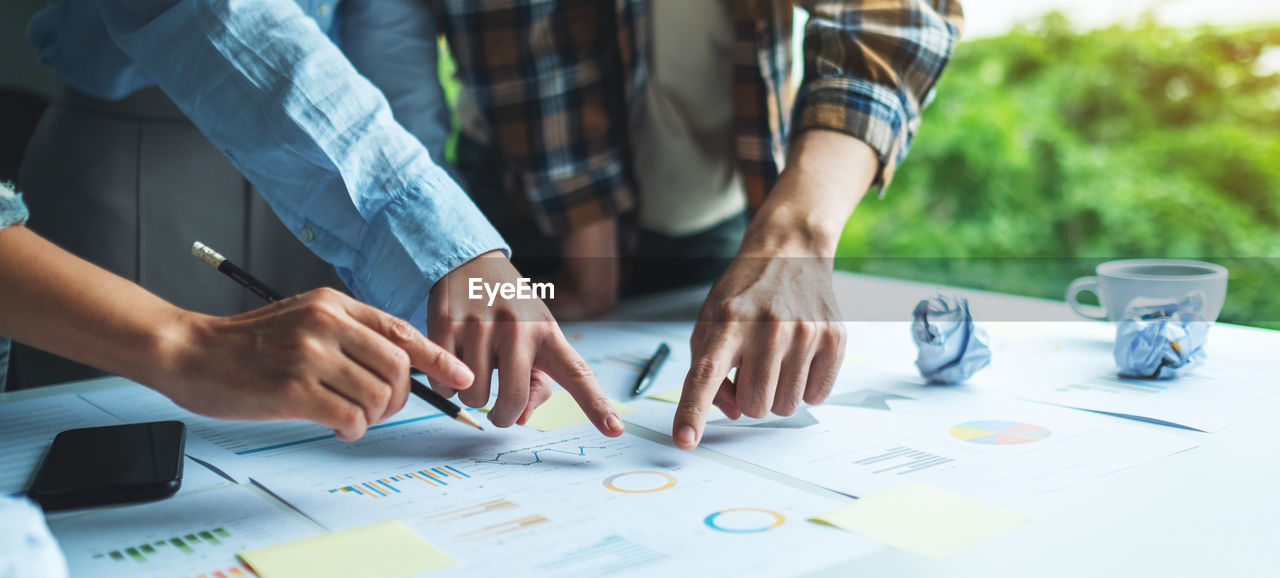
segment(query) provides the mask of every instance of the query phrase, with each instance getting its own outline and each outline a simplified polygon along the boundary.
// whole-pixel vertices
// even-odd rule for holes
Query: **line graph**
[[[585,457],[588,450],[596,449],[601,450],[608,449],[604,446],[577,445],[575,450],[561,449],[554,447],[576,441],[581,438],[571,438],[554,442],[501,452],[489,459],[472,458],[472,462],[487,464],[523,466],[530,466],[545,462],[541,455],[549,453],[560,454],[578,457]],[[520,454],[526,451],[533,458],[530,460],[519,460],[507,457]]]

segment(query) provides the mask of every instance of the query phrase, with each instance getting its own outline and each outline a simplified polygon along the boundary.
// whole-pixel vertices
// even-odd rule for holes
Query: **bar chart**
[[[327,530],[338,531],[396,519],[460,561],[458,573],[470,576],[594,576],[617,572],[646,572],[655,575],[737,575],[767,568],[783,575],[797,571],[795,559],[773,565],[743,558],[737,549],[770,547],[796,552],[826,551],[819,537],[833,535],[816,525],[778,524],[780,516],[790,521],[835,506],[836,500],[755,477],[734,476],[732,468],[638,436],[606,437],[588,423],[547,433],[518,427],[480,433],[449,431],[447,436],[409,436],[334,453],[342,458],[348,477],[334,475],[335,464],[303,460],[253,480]],[[471,478],[446,478],[447,487],[433,488],[410,474],[447,470],[448,465]],[[634,520],[661,516],[664,524],[637,529]],[[417,456],[432,456],[416,466]],[[707,541],[706,551],[692,552]],[[800,566],[812,559],[803,554]]]
[[[450,465],[426,468],[376,479],[363,481],[327,490],[331,494],[348,494],[373,498],[379,498],[402,493],[398,486],[405,483],[425,484],[432,487],[442,487],[473,477],[463,471]]]
[[[242,565],[238,565],[222,569],[199,573],[190,578],[239,578],[257,576],[248,568]]]
[[[1220,372],[1216,367],[1202,366],[1188,372],[1181,373],[1176,379],[1170,380],[1139,379],[1127,378],[1112,374],[1106,374],[1056,388],[1058,392],[1066,393],[1084,391],[1114,394],[1135,394],[1142,396],[1165,393],[1186,383],[1202,384],[1213,382]]]
[[[189,555],[196,554],[196,549],[208,546],[221,546],[223,541],[231,537],[230,533],[221,527],[206,530],[202,530],[144,543],[114,549],[93,555],[94,560],[108,559],[118,562],[126,562],[145,563],[158,556],[173,552]]]
[[[538,514],[531,514],[519,518],[489,525],[470,531],[459,534],[459,538],[472,541],[485,541],[550,523],[548,518]]]
[[[485,515],[491,513],[512,510],[518,508],[516,504],[504,498],[488,501],[455,509],[451,509],[424,516],[425,520],[435,523],[449,523]]]
[[[546,530],[555,530],[558,526],[553,520],[535,510],[503,497],[457,506],[453,506],[423,514],[415,519],[414,527],[429,536],[446,536],[450,539],[467,544],[469,548],[485,549],[502,546],[513,541],[523,542],[535,538],[537,533]]]
[[[855,465],[866,466],[871,469],[872,474],[892,473],[898,475],[906,475],[951,463],[954,459],[909,447],[900,445],[891,447],[878,454],[853,461]]]
[[[1167,390],[1169,386],[1167,382],[1163,383],[1155,380],[1139,380],[1123,378],[1112,375],[1105,375],[1060,387],[1058,391],[1068,393],[1074,391],[1086,391],[1116,394],[1128,394],[1149,395],[1162,393]]]
[[[321,530],[269,502],[259,493],[240,485],[229,485],[126,508],[108,508],[49,519],[49,526],[65,553],[70,575],[100,578],[144,576],[169,576],[193,578],[241,578],[255,575],[236,558],[237,553],[250,548],[273,545],[315,535]]]
[[[611,535],[589,546],[562,554],[554,559],[535,566],[535,570],[552,575],[586,576],[603,575],[633,568],[661,559],[663,555],[659,552],[616,535]]]

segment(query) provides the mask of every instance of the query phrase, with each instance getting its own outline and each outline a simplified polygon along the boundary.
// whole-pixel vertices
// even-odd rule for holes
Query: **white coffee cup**
[[[1096,276],[1078,278],[1070,284],[1066,292],[1066,301],[1077,314],[1090,319],[1117,321],[1122,320],[1126,307],[1136,299],[1142,298],[1149,301],[1179,301],[1199,291],[1204,297],[1201,318],[1207,321],[1216,321],[1225,301],[1229,271],[1221,265],[1200,261],[1168,259],[1130,259],[1106,262],[1096,266]],[[1101,306],[1081,304],[1078,300],[1079,294],[1087,291],[1096,294]]]

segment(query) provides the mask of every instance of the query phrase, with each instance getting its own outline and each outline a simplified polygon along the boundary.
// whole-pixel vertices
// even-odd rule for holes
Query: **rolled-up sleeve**
[[[0,181],[0,231],[10,226],[24,224],[28,218],[28,211],[20,195],[15,193],[7,182]],[[10,347],[10,340],[4,336],[0,336],[0,392],[5,391]]]
[[[950,0],[881,0],[847,1],[803,0],[798,2],[809,14],[804,41],[805,77],[796,100],[793,134],[812,129],[834,130],[864,141],[878,153],[881,169],[873,184],[884,190],[896,167],[905,157],[919,125],[921,112],[932,98],[934,88],[952,54],[964,26],[960,3]]]
[[[423,0],[345,0],[338,6],[336,21],[338,43],[343,53],[359,73],[369,80],[386,98],[397,121],[427,148],[432,158],[443,165],[445,147],[451,132],[451,113],[439,77],[439,45],[437,27],[429,3]]]
[[[0,229],[14,225],[25,224],[28,218],[28,211],[20,195],[15,193],[9,184],[0,180]]]
[[[397,123],[385,97],[356,70],[313,19],[290,0],[172,0],[128,1],[98,0],[103,17],[118,45],[140,65],[211,141],[252,181],[287,227],[315,253],[333,265],[358,298],[405,319],[418,309],[431,287],[447,272],[484,252],[509,249],[482,214],[415,137]]]

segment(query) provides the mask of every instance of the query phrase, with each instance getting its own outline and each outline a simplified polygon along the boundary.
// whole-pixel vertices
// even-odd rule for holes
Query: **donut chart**
[[[764,532],[778,527],[785,523],[786,517],[775,511],[759,508],[743,507],[745,508],[732,508],[714,512],[704,518],[704,524],[713,530],[720,532],[740,534]]]
[[[603,484],[606,489],[616,492],[634,494],[651,493],[663,491],[675,487],[678,478],[664,472],[644,470],[625,472],[613,475],[604,480]]]

